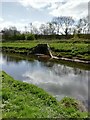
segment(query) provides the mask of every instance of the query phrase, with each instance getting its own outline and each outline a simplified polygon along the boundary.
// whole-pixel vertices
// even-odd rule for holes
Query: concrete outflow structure
[[[52,58],[52,54],[50,48],[48,44],[39,44],[31,50],[30,54],[36,55],[39,56],[48,56]]]

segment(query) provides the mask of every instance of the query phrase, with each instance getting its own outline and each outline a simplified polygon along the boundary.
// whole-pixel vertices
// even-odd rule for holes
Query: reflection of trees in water
[[[83,71],[82,70],[77,68],[73,68],[73,72],[75,75],[80,74],[78,75],[83,74]]]
[[[41,64],[47,67],[51,67],[50,68],[54,66],[54,63],[50,62],[42,62]]]
[[[68,66],[63,65],[55,64],[52,68],[55,74],[59,75],[59,76],[63,75],[67,75],[71,73],[75,75],[79,75],[83,76],[87,74],[87,72],[83,70],[76,68],[66,67]]]
[[[60,76],[72,74],[77,75],[83,76],[86,75],[84,76],[88,75],[87,71],[79,69],[80,68],[73,67],[69,67],[65,65],[56,64],[52,62],[48,61],[49,62],[40,62],[40,66],[42,67],[45,66],[43,67],[47,67],[52,71],[54,72],[52,73],[56,73],[55,74]],[[33,60],[28,60],[26,57],[22,58],[15,56],[8,55],[4,54],[2,54],[3,60],[4,58],[7,62],[7,63],[11,62],[18,63],[22,61],[23,60],[27,60],[24,62],[34,62],[34,64],[39,64],[37,63],[39,62],[35,63],[33,58]]]
[[[53,72],[54,70],[55,74],[62,76],[60,75],[65,75],[69,73],[69,72],[68,68],[64,65],[61,65],[57,66],[59,65],[54,65],[53,68]]]
[[[7,56],[3,54],[2,53],[2,58],[5,59],[7,59]]]
[[[18,63],[23,59],[17,58],[19,57],[14,57],[6,55],[3,55],[3,57],[7,62],[11,62]]]
[[[14,56],[3,54],[2,55],[3,59],[7,61],[8,62],[13,62],[17,63],[21,61],[22,59],[19,58]]]
[[[3,59],[4,59],[8,62],[7,63],[11,62],[18,63],[22,61],[23,60],[28,60],[26,61],[30,62],[28,61],[33,62],[33,59],[28,59],[25,57],[13,56],[15,55],[11,56],[13,55],[5,55],[7,54],[3,55],[5,54],[2,55]]]
[[[87,71],[85,71],[85,70],[74,67],[69,67],[65,65],[56,64],[52,62],[41,62],[41,66],[45,66],[50,68],[48,69],[51,69],[55,74],[60,76],[65,75],[71,74],[83,76],[86,75],[84,76],[88,75]]]

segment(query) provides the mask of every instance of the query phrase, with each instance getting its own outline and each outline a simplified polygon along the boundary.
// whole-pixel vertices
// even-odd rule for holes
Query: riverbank
[[[28,57],[27,53],[26,55],[24,54],[14,53],[1,51],[3,52],[0,54],[4,55],[3,54],[7,56],[7,57],[11,57],[13,60],[13,58],[17,59],[17,61],[25,60],[32,61],[37,60],[41,62],[46,62],[44,63],[51,62],[53,65],[54,63],[58,64],[67,65],[65,66],[77,68],[85,70],[90,70],[90,66],[87,64],[85,64],[80,62],[68,61],[67,59],[67,61],[63,59],[64,60],[60,59],[59,60],[57,59],[53,59],[47,58],[49,59],[41,58],[36,56],[30,55]]]
[[[10,76],[4,72],[2,72],[2,74],[0,72],[0,76],[2,75],[2,106],[1,104],[2,110],[2,117],[5,118],[66,118],[64,119],[71,118],[86,118],[88,117],[88,113],[86,111],[85,107],[78,101],[72,98],[68,98],[68,97],[63,98],[60,102],[58,101],[57,100],[42,89],[37,87],[37,86],[30,84],[22,82],[15,80]]]
[[[88,63],[90,59],[90,55],[89,54],[90,52],[88,43],[89,43],[88,39],[86,42],[86,40],[84,41],[80,40],[82,41],[69,40],[67,41],[63,40],[59,41],[60,40],[55,41],[51,40],[53,41],[47,41],[43,40],[39,41],[35,40],[36,41],[22,41],[16,42],[18,41],[12,42],[5,42],[1,44],[0,45],[2,47],[2,51],[14,53],[26,54],[25,55],[29,54],[33,47],[37,46],[37,44],[42,43],[48,43],[50,47],[53,57],[54,56],[59,57],[57,58],[62,59],[72,61],[72,60],[76,62],[79,62]]]

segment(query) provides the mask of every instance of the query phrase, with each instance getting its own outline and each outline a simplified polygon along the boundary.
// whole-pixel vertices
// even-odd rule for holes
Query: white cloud
[[[82,0],[84,1],[80,0],[69,0],[65,3],[67,4],[64,4],[59,7],[57,8],[59,9],[54,9],[49,13],[52,14],[54,16],[72,16],[77,19],[81,18],[79,17],[83,17],[87,15],[88,15],[88,1],[90,0]]]
[[[0,22],[3,22],[4,20],[1,16],[0,18]]]
[[[29,29],[30,25],[27,18],[25,21],[25,19],[21,19],[21,20],[16,22],[10,21],[3,21],[5,20],[1,21],[0,22],[0,30],[2,30],[4,28],[8,28],[12,26],[15,26],[18,30],[22,31],[25,31],[25,26],[27,26],[27,30],[31,29],[30,28]],[[36,21],[35,21],[31,24],[37,28],[39,28],[41,24],[45,22],[40,23],[42,22]]]
[[[29,19],[21,19],[18,21],[25,22],[27,22],[25,23],[29,22]]]
[[[1,2],[18,2],[18,0],[1,0]]]
[[[45,7],[46,8],[49,10],[49,14],[53,16],[72,16],[77,19],[81,17],[83,17],[87,15],[88,13],[88,4],[89,0],[18,0],[20,4],[24,6],[25,7],[29,7],[29,6],[34,8],[37,9],[41,9]]]
[[[39,28],[41,24],[45,24],[45,22],[34,21],[32,24],[34,25],[32,26],[36,26],[34,27]]]
[[[62,2],[66,0],[18,0],[22,5],[26,7],[30,6],[34,8],[39,9],[49,5],[52,4],[59,2]]]
[[[17,27],[18,30],[20,30],[24,31],[24,27],[26,24],[22,22],[18,22],[8,21],[2,21],[4,22],[0,22],[0,30],[2,30],[4,28],[10,28],[8,27],[13,26]]]
[[[1,0],[1,2],[17,2],[19,0]]]

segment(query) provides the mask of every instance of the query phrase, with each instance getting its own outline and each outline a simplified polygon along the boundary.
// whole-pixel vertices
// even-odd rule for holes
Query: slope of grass
[[[71,58],[76,57],[80,59],[90,60],[89,52],[90,54],[90,52],[88,44],[84,43],[57,43],[59,44],[55,43],[51,43],[50,46],[54,55],[60,56],[67,57]]]
[[[12,42],[5,42],[1,44],[0,45],[1,46],[9,51],[11,50],[11,52],[24,53],[28,53],[26,52],[31,51],[29,50],[37,45],[37,44],[42,43],[47,43],[49,44],[52,51],[53,55],[60,57],[62,57],[75,58],[75,57],[79,59],[90,60],[90,54],[89,56],[90,51],[89,47],[88,42],[83,42],[83,40],[79,42],[75,41],[77,42],[71,40],[65,41],[66,40],[58,41],[60,40],[56,41],[52,40],[53,41],[38,40],[38,41],[36,40],[34,41],[28,41]]]
[[[83,110],[78,101],[72,98],[70,98],[66,97],[59,102],[57,100],[42,89],[37,87],[37,86],[31,84],[25,83],[15,80],[10,76],[8,75],[4,72],[2,72],[1,74],[0,72],[0,77],[2,74],[2,106],[1,104],[2,112],[2,117],[5,118],[67,118],[86,118],[88,117],[87,112],[83,112],[86,110]]]

